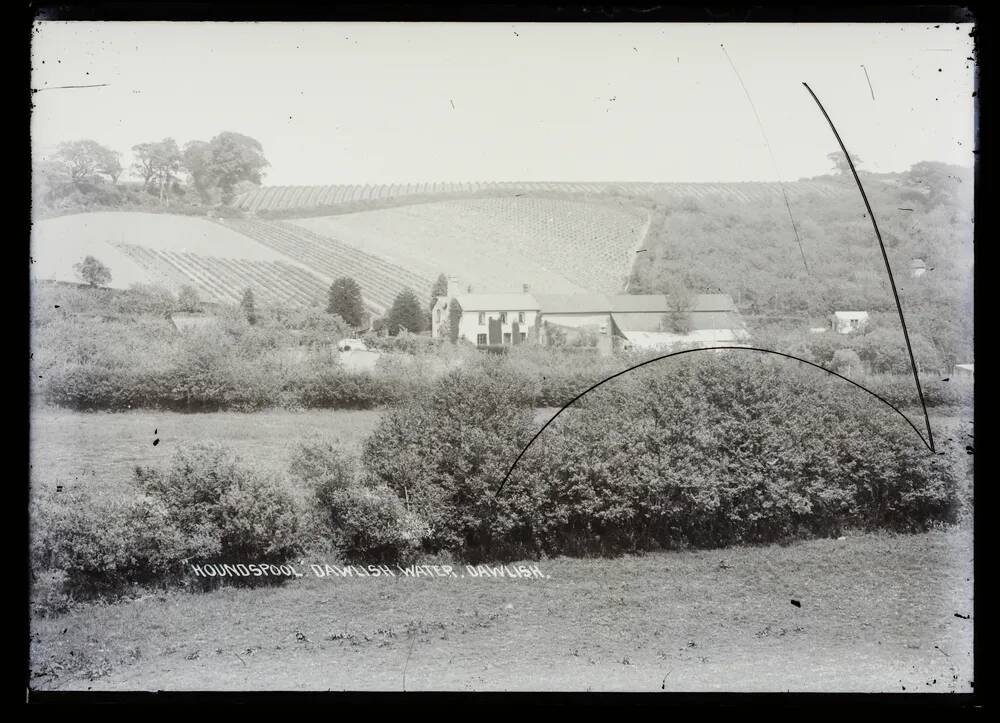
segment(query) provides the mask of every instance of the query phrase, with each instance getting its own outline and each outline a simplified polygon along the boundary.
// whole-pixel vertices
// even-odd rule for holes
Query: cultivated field
[[[307,264],[318,273],[329,279],[350,276],[360,283],[364,299],[380,313],[391,306],[396,295],[407,288],[419,293],[432,287],[437,274],[424,268],[403,267],[351,245],[292,224],[278,221],[240,220],[228,220],[228,225],[267,247]]]
[[[418,578],[315,578],[311,574],[273,589],[158,594],[112,606],[88,605],[59,618],[34,620],[31,632],[32,686],[37,689],[148,690],[222,690],[241,689],[528,690],[532,689],[676,691],[825,691],[973,692],[971,533],[957,529],[911,536],[865,535],[769,547],[664,553],[618,559],[556,559],[536,563],[548,579]]]
[[[315,274],[302,261],[278,252],[218,223],[203,219],[175,215],[129,212],[106,212],[70,215],[36,222],[31,232],[32,278],[78,282],[72,266],[87,255],[93,255],[110,269],[112,275],[111,288],[126,288],[134,283],[161,284],[175,291],[182,284],[195,285],[203,300],[237,301],[244,288],[251,287],[268,297],[301,301],[326,288],[330,282]]]
[[[680,201],[690,198],[709,200],[720,196],[748,203],[781,200],[782,186],[777,183],[758,182],[732,183],[554,182],[482,182],[450,183],[437,183],[304,186],[267,186],[252,190],[237,197],[234,203],[236,207],[251,211],[282,211],[328,207],[369,202],[407,202],[414,197],[430,198],[523,193],[546,193],[588,195],[605,194],[651,198],[672,201]],[[830,196],[852,191],[839,185],[814,180],[782,184],[789,199],[794,200],[805,195]]]
[[[650,220],[649,211],[632,205],[513,196],[507,197],[455,200],[420,204],[331,216],[294,219],[293,224],[342,242],[434,279],[442,270],[481,291],[517,291],[525,282],[535,289],[555,293],[571,293],[583,291],[619,292],[623,289],[637,250],[645,236]]]

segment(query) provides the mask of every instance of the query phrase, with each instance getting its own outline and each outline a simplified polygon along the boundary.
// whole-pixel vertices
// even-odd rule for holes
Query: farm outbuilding
[[[439,297],[432,314],[433,336],[443,336],[445,324],[458,323],[454,336],[482,346],[510,345],[535,341],[547,345],[590,346],[605,354],[624,349],[645,349],[681,345],[697,347],[716,345],[744,345],[749,338],[744,324],[731,298],[724,294],[697,294],[680,308],[666,295],[546,294],[532,294],[526,285],[520,293],[476,294],[451,294]],[[450,281],[450,289],[458,287]]]
[[[835,311],[831,316],[831,324],[833,331],[843,334],[848,334],[862,331],[867,325],[869,321],[869,315],[867,311]]]

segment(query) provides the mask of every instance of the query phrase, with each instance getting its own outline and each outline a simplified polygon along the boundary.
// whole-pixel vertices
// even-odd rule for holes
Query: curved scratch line
[[[776,173],[780,176],[777,162],[765,131],[763,124],[746,86],[739,72],[728,53],[724,45],[720,45],[740,84],[756,119],[758,126],[773,167]],[[811,273],[804,251],[795,220],[794,219],[784,184],[779,178],[778,183],[800,252],[803,263],[807,273]]]
[[[933,447],[929,445],[913,422],[895,406],[877,393],[850,379],[813,362],[785,353],[756,347],[736,346],[715,346],[682,350],[650,359],[625,369],[601,380],[576,396],[560,408],[538,431],[519,453],[494,494],[494,500],[499,495],[518,463],[534,442],[559,415],[579,399],[603,384],[627,373],[652,363],[673,357],[691,353],[715,350],[743,350],[771,354],[798,361],[826,372],[855,386],[871,395],[900,415],[916,433],[926,447],[933,453]]]
[[[813,98],[830,126],[832,131],[846,158],[871,220],[883,258],[893,294],[911,364],[911,369],[923,411],[929,443],[925,442],[931,451],[935,451],[934,442],[927,408],[921,386],[904,316],[884,243],[877,225],[876,219],[853,162],[837,130],[822,104],[807,83],[802,83]]]

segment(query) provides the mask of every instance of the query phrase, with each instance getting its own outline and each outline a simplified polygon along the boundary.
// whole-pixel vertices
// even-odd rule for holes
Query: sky
[[[839,147],[803,82],[807,82],[822,101],[849,150],[872,172],[903,171],[922,159],[972,166],[975,128],[975,67],[970,25],[880,24],[816,24],[206,23],[45,21],[36,23],[32,46],[32,152],[41,157],[62,141],[89,138],[121,152],[127,166],[133,144],[171,137],[182,143],[230,130],[258,139],[270,164],[264,185],[288,185],[479,181],[718,181],[791,180],[830,172],[828,155]]]

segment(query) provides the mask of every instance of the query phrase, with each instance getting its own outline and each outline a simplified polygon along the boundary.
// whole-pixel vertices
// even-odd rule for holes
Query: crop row
[[[238,302],[247,288],[252,289],[259,299],[264,302],[297,305],[308,305],[321,298],[327,287],[324,281],[301,267],[280,261],[262,261],[198,255],[191,253],[149,248],[130,244],[118,244],[117,247],[150,272],[164,285],[175,290],[185,284],[195,286],[204,299],[225,302]]]
[[[336,240],[291,224],[256,220],[228,220],[227,226],[309,267],[329,280],[349,275],[360,284],[365,301],[377,310],[388,308],[400,291],[408,287],[420,295],[431,288],[432,280]]]
[[[316,208],[362,201],[377,201],[412,196],[530,192],[580,194],[605,194],[648,197],[662,200],[707,199],[718,196],[747,203],[781,200],[782,185],[777,183],[750,182],[740,183],[618,183],[518,182],[468,182],[464,183],[433,183],[262,187],[240,195],[233,203],[239,208],[250,211],[269,211]],[[835,184],[809,181],[786,183],[783,188],[790,200],[806,195],[832,196],[846,191]]]

